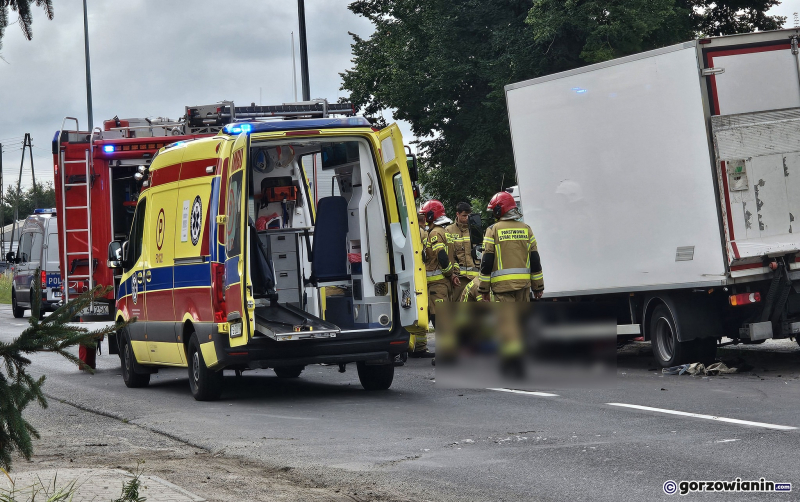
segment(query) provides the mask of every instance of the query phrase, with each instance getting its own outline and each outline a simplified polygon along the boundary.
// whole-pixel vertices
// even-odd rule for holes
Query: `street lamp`
[[[88,25],[87,6],[87,0],[83,0],[84,29],[85,41],[85,59],[86,77],[87,97],[88,119],[88,130],[91,132],[93,128],[92,93],[91,88],[90,63],[89,50]]]

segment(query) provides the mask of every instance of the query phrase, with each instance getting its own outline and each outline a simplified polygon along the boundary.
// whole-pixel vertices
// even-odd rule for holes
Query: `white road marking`
[[[490,388],[486,390],[489,390],[520,394],[530,395],[542,397],[557,397],[560,395],[556,394],[543,392],[531,391],[527,391],[511,389],[503,388]]]
[[[723,417],[692,413],[680,411],[656,408],[645,406],[621,403],[605,403],[609,405],[662,413],[681,416],[711,420],[743,425],[753,426],[779,430],[796,430],[798,427],[770,424]]]
[[[740,441],[740,439],[725,439],[721,440],[715,441],[715,443],[724,443],[731,442]]]

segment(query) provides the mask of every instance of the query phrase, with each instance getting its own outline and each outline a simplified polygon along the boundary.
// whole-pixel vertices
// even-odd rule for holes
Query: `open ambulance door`
[[[247,209],[249,192],[247,182],[247,164],[249,148],[249,134],[243,132],[237,137],[231,150],[226,199],[225,243],[226,247],[225,268],[225,302],[227,313],[227,319],[232,325],[242,319],[242,333],[241,342],[245,344],[252,334],[252,313],[248,307],[253,305],[253,300],[249,292],[249,276],[247,264],[248,236],[248,222]]]
[[[394,271],[397,279],[394,283],[396,297],[399,303],[399,314],[402,325],[407,329],[422,327],[427,328],[427,289],[422,256],[422,246],[419,238],[413,238],[419,235],[411,180],[408,170],[407,161],[400,131],[395,123],[379,132],[380,150],[380,167],[385,196],[384,203],[386,212],[389,216],[390,237],[392,242]]]

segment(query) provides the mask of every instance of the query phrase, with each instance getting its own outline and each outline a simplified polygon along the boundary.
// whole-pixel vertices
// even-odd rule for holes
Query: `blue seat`
[[[319,199],[317,204],[316,217],[312,250],[312,271],[311,280],[316,284],[330,282],[346,281],[350,279],[347,264],[347,245],[348,219],[347,200],[340,196],[331,196]]]

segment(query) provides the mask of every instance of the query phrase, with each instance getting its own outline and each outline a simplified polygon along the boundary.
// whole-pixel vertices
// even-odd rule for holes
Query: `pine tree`
[[[43,8],[48,19],[51,20],[54,18],[54,12],[52,0],[0,0],[0,48],[2,48],[2,40],[5,30],[9,23],[9,8],[14,11],[18,11],[19,17],[18,22],[26,39],[31,40],[33,35],[32,30],[33,15],[32,14],[32,4]]]
[[[124,327],[128,323],[120,323],[93,330],[69,323],[94,299],[102,297],[110,291],[111,287],[98,286],[63,305],[48,317],[43,318],[39,315],[41,304],[41,288],[40,273],[37,269],[33,297],[34,301],[28,328],[10,343],[0,342],[0,467],[9,470],[12,462],[12,452],[17,451],[29,460],[33,452],[31,438],[39,438],[38,432],[23,416],[24,409],[34,400],[45,409],[48,405],[42,389],[45,382],[45,375],[36,378],[28,373],[31,354],[46,352],[56,353],[85,370],[93,371],[67,350],[78,345],[94,347],[101,338]]]

